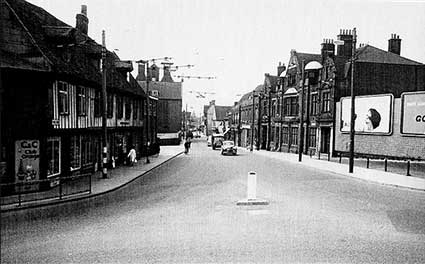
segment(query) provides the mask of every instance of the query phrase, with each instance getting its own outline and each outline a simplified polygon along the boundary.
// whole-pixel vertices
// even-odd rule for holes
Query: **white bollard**
[[[248,173],[247,184],[247,199],[250,200],[255,200],[256,198],[256,172],[252,171]]]

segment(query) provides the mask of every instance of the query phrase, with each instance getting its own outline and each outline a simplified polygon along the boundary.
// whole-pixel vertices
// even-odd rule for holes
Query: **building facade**
[[[64,178],[93,172],[101,168],[102,152],[102,116],[105,112],[107,119],[108,163],[112,166],[123,164],[130,147],[135,147],[138,156],[147,155],[147,142],[156,138],[156,129],[153,124],[150,133],[146,132],[147,107],[150,107],[151,121],[155,125],[156,113],[156,101],[150,99],[150,106],[146,102],[146,95],[131,74],[131,63],[121,61],[115,53],[104,50],[105,59],[107,98],[107,109],[103,109],[101,95],[102,79],[101,62],[103,48],[87,35],[88,31],[87,7],[82,5],[82,12],[78,14],[75,28],[64,23],[42,9],[22,0],[6,0],[1,2],[1,23],[7,27],[1,29],[3,38],[0,43],[0,51],[2,55],[0,72],[1,76],[1,110],[0,159],[2,183],[30,182],[49,178],[53,182]],[[7,189],[5,193],[14,191]]]

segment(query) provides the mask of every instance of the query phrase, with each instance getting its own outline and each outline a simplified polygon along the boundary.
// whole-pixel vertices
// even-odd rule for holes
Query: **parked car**
[[[223,141],[223,143],[221,147],[221,153],[222,155],[226,154],[230,154],[235,155],[237,154],[237,147],[235,146],[233,141]]]
[[[216,148],[220,148],[221,147],[224,140],[224,135],[222,134],[213,134],[212,137],[212,149],[215,150]]]

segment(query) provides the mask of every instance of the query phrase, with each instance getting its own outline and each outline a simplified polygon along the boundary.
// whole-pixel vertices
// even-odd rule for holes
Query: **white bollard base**
[[[243,206],[260,205],[269,205],[269,201],[262,199],[256,198],[258,199],[245,199],[241,200],[236,203],[237,206]]]

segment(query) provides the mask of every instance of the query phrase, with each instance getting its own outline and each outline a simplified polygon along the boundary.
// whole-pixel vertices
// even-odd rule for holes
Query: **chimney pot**
[[[81,13],[87,16],[87,5],[81,5]]]
[[[391,39],[388,40],[388,52],[394,53],[395,54],[400,55],[401,51],[401,40],[397,34],[391,34]]]

